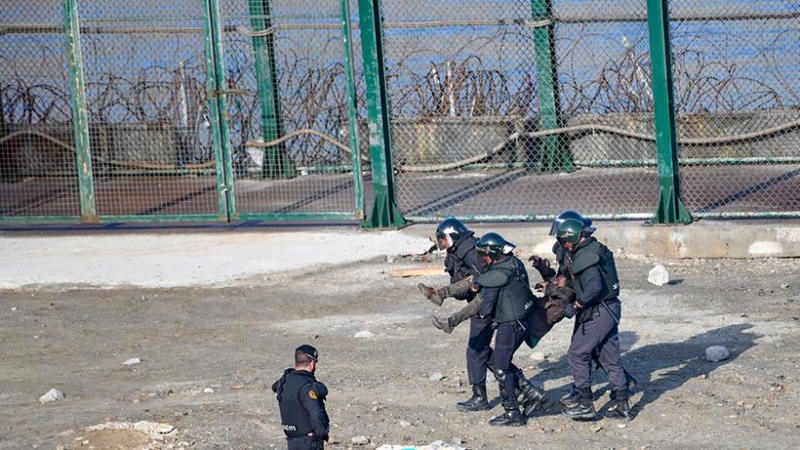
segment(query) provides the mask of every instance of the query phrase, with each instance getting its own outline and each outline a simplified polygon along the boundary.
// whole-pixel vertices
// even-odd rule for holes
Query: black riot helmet
[[[582,222],[584,236],[587,236],[593,233],[597,229],[592,226],[592,219],[584,216],[573,210],[566,210],[557,215],[552,224],[549,234],[551,236],[556,236],[559,226],[565,221],[569,219],[574,219]]]
[[[490,232],[483,235],[476,244],[476,250],[479,256],[485,255],[490,257],[492,261],[497,260],[502,254],[510,254],[515,247],[515,245],[505,240],[499,233]]]
[[[556,233],[556,238],[560,244],[569,243],[574,245],[580,242],[581,236],[584,230],[584,222],[578,219],[571,218],[563,221],[558,227]]]
[[[465,235],[470,231],[460,220],[453,218],[448,218],[441,222],[437,228],[435,234],[437,245],[440,249],[446,249],[450,247],[460,240]],[[446,245],[442,245],[442,240],[446,241]]]

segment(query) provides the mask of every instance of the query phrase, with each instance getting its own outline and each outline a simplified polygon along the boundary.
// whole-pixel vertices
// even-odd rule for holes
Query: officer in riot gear
[[[457,218],[449,218],[442,221],[437,227],[435,237],[438,248],[446,251],[446,257],[444,262],[445,270],[450,276],[450,284],[458,283],[471,285],[472,280],[479,275],[484,268],[484,263],[477,258],[475,248],[478,238]],[[493,333],[491,322],[477,317],[470,321],[470,333],[466,352],[467,372],[473,395],[467,400],[456,404],[457,409],[463,412],[489,410],[489,405],[486,393],[486,369],[494,371],[491,363],[492,349],[490,345]],[[433,303],[440,306],[445,298],[452,296],[460,300],[473,301],[477,294],[468,289],[458,289],[451,293],[450,285],[437,289],[419,283],[418,288]]]
[[[487,233],[480,238],[476,245],[477,254],[488,266],[487,270],[475,280],[475,291],[480,290],[483,298],[478,316],[492,320],[496,328],[495,346],[493,358],[501,396],[504,413],[491,419],[489,423],[494,426],[521,426],[525,424],[525,416],[522,412],[517,398],[515,371],[521,375],[521,371],[512,364],[513,355],[525,340],[534,317],[543,321],[544,311],[538,304],[530,288],[528,276],[524,264],[507,249],[514,246],[497,233]],[[539,401],[543,398],[543,394],[538,391]]]
[[[557,239],[552,249],[558,265],[556,269],[551,268],[548,260],[534,255],[528,259],[540,273],[544,282],[536,285],[538,290],[544,291],[546,297],[550,296],[553,290],[557,290],[557,280],[565,279],[570,281],[571,277],[567,269],[572,263],[572,255],[560,245]],[[566,210],[556,216],[550,228],[549,235],[555,237],[559,226],[568,219],[574,219],[583,222],[582,237],[591,237],[597,228],[592,226],[593,220],[573,210]],[[569,392],[559,400],[566,407],[574,407],[579,401],[579,393],[574,384]],[[638,380],[625,369],[627,385],[629,391],[638,384]],[[598,351],[593,351],[592,356],[597,368],[604,370],[600,361]],[[568,318],[573,318],[574,310],[565,311]],[[615,400],[616,393],[611,391],[611,401]]]
[[[559,243],[571,256],[567,269],[576,293],[576,299],[567,310],[567,314],[574,314],[576,323],[567,357],[579,395],[578,404],[565,407],[563,413],[569,417],[580,420],[590,420],[597,417],[593,402],[591,382],[592,354],[595,350],[609,380],[616,402],[606,415],[611,418],[632,419],[628,399],[629,395],[625,372],[620,361],[618,327],[621,317],[621,304],[619,298],[619,283],[613,253],[593,237],[584,235],[584,222],[577,219],[567,219],[558,225],[556,237]]]
[[[454,218],[447,218],[437,226],[435,237],[438,247],[446,251],[445,270],[450,276],[451,285],[436,289],[422,284],[418,286],[421,292],[436,305],[441,305],[445,298],[450,297],[467,301],[468,305],[463,310],[461,320],[470,320],[470,328],[466,356],[468,377],[472,390],[472,396],[465,401],[456,404],[457,410],[464,412],[481,411],[490,409],[486,389],[486,369],[498,376],[493,364],[491,342],[494,332],[491,319],[476,315],[480,296],[471,288],[473,280],[488,268],[485,262],[477,257],[476,246],[478,239],[462,222]],[[543,394],[527,380],[519,369],[513,366],[511,372],[516,383],[518,394],[523,398],[523,404],[532,410],[539,405],[544,398]],[[435,316],[431,318],[435,327],[441,328],[442,320]],[[510,252],[507,247],[505,251]]]
[[[474,248],[478,238],[459,220],[455,218],[447,218],[437,226],[435,233],[436,247],[447,252],[444,264],[445,270],[450,276],[450,285],[460,281],[473,278],[479,274],[483,268],[483,263],[476,258]],[[433,303],[440,307],[445,299],[452,296],[457,299],[471,301],[474,297],[474,293],[458,291],[451,293],[448,285],[437,289],[420,283],[417,288]]]
[[[282,427],[287,438],[288,450],[323,450],[325,441],[329,440],[329,425],[330,421],[325,408],[325,401],[328,391],[325,385],[315,379],[315,371],[318,360],[318,351],[308,344],[299,346],[295,351],[295,367],[286,370],[280,379],[272,385],[272,391],[276,393],[280,411]]]

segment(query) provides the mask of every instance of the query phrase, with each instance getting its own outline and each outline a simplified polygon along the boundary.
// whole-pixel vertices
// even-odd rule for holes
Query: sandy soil
[[[354,448],[350,441],[356,435],[370,438],[369,449],[385,444],[425,445],[440,439],[473,449],[594,448],[602,449],[719,448],[795,448],[800,440],[800,303],[800,260],[709,260],[673,261],[667,265],[673,281],[662,288],[646,282],[653,261],[619,260],[624,315],[621,330],[624,364],[642,382],[633,397],[636,419],[622,427],[619,421],[575,422],[563,417],[555,406],[532,417],[525,428],[492,428],[486,422],[501,411],[495,383],[490,383],[492,412],[458,413],[453,404],[468,397],[464,359],[466,325],[447,335],[431,327],[429,315],[455,311],[461,304],[450,299],[439,309],[419,296],[416,283],[445,283],[445,275],[395,279],[388,274],[395,269],[442,265],[438,255],[430,262],[412,258],[387,258],[252,277],[226,288],[104,289],[46,287],[0,291],[0,448],[215,449],[285,448],[276,402],[268,387],[289,364],[294,347],[311,342],[322,354],[317,377],[330,387],[328,407],[333,424],[331,449]],[[514,358],[534,383],[543,385],[553,403],[567,391],[571,380],[565,360],[572,324],[564,320],[533,350],[523,346]],[[176,431],[156,441],[131,432],[89,432],[85,427],[110,422],[148,421],[173,425]],[[705,361],[704,350],[710,345],[725,345],[732,357],[716,364]],[[595,376],[598,410],[609,406],[604,376]],[[41,405],[37,399],[52,387],[65,393],[65,399]],[[540,362],[530,356],[543,351],[548,357]],[[372,337],[354,338],[358,331],[371,331]],[[123,365],[129,358],[141,358],[139,365]]]

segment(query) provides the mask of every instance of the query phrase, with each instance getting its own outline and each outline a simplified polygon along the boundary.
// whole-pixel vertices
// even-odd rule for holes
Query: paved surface
[[[28,285],[75,285],[165,287],[203,285],[216,286],[246,282],[248,277],[317,265],[331,265],[387,257],[424,253],[431,245],[429,238],[436,226],[430,224],[416,224],[397,231],[362,230],[354,226],[324,227],[266,227],[148,228],[60,228],[0,231],[0,288],[17,288]],[[644,226],[638,221],[597,222],[597,237],[618,254],[667,260],[677,258],[749,258],[800,257],[800,220],[744,221],[717,221],[703,220],[688,226],[665,227]],[[468,225],[478,233],[497,231],[516,244],[523,258],[533,253],[549,255],[554,240],[547,235],[549,224],[476,223]]]

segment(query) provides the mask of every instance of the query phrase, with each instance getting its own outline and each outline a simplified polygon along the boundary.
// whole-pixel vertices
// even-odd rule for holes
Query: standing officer
[[[540,308],[530,288],[528,275],[524,264],[511,252],[504,251],[510,244],[503,237],[496,233],[487,233],[480,238],[476,245],[477,252],[487,265],[489,269],[475,280],[476,290],[480,288],[483,299],[480,309],[480,317],[490,320],[496,325],[496,331],[494,355],[495,375],[498,380],[504,413],[489,420],[491,426],[521,426],[525,424],[525,417],[520,410],[515,390],[516,386],[515,371],[522,372],[512,364],[513,355],[525,340],[534,317],[538,319],[544,317],[544,310],[538,311],[542,314],[534,314],[536,307]]]
[[[329,418],[326,411],[324,402],[328,392],[326,386],[315,379],[314,375],[318,360],[318,351],[313,347],[306,344],[295,349],[295,369],[286,369],[282,377],[272,385],[272,391],[276,393],[279,405],[283,430],[287,437],[288,450],[323,450],[325,441],[329,440]]]
[[[435,236],[438,248],[446,250],[447,254],[444,262],[445,270],[450,276],[450,285],[436,289],[420,283],[417,288],[434,304],[441,306],[445,298],[452,296],[460,300],[466,300],[471,305],[475,304],[478,295],[476,291],[469,289],[474,279],[487,269],[487,263],[482,259],[477,257],[476,246],[478,239],[459,219],[449,218],[441,222],[436,229]],[[457,409],[463,412],[490,410],[486,389],[486,369],[490,370],[497,376],[492,360],[493,351],[490,345],[494,332],[491,319],[467,313],[462,318],[470,318],[470,329],[466,355],[468,379],[472,388],[472,396],[467,400],[456,404]],[[532,410],[544,400],[544,394],[529,382],[518,368],[512,366],[512,374],[524,402]],[[438,327],[438,319],[434,316],[433,323]],[[511,253],[508,247],[502,250]]]
[[[574,419],[594,419],[596,415],[593,402],[591,383],[592,353],[596,350],[603,368],[606,372],[617,404],[609,410],[607,417],[631,420],[626,375],[620,361],[618,330],[621,316],[621,306],[619,298],[619,281],[612,252],[593,237],[584,235],[584,223],[576,219],[567,219],[558,226],[556,237],[561,246],[572,254],[571,265],[567,266],[576,294],[576,301],[567,307],[567,315],[575,314],[576,324],[567,357],[579,395],[578,404],[565,407],[563,413]]]

